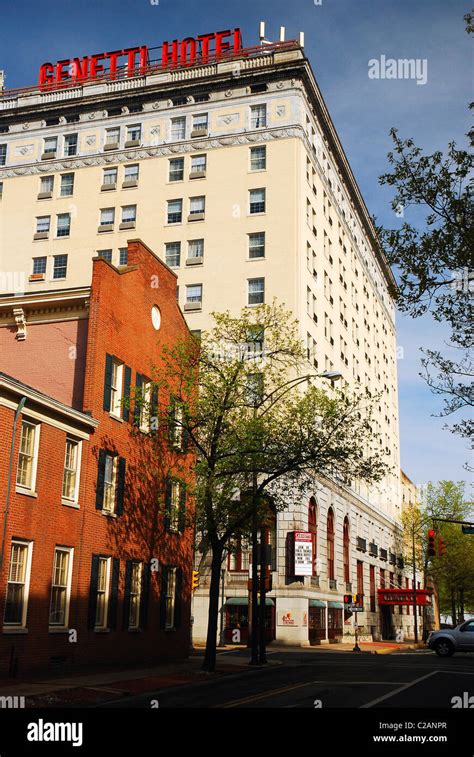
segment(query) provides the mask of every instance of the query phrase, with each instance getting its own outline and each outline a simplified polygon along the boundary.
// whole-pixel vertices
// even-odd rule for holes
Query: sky
[[[165,41],[240,26],[245,46],[258,44],[259,21],[267,21],[267,39],[278,40],[279,26],[285,26],[287,39],[296,38],[301,30],[305,32],[305,49],[368,208],[381,224],[391,228],[399,223],[390,207],[392,190],[379,186],[378,177],[388,169],[386,156],[391,146],[389,131],[395,125],[403,138],[410,137],[428,153],[445,147],[452,139],[466,147],[466,133],[470,125],[467,105],[473,98],[472,38],[465,34],[463,16],[470,8],[469,0],[271,0],[240,0],[234,4],[213,0],[84,0],[41,0],[21,0],[3,3],[0,33],[0,68],[5,70],[7,88],[36,84],[39,66],[44,62],[141,45],[156,46]],[[464,465],[470,454],[465,441],[443,429],[447,419],[432,416],[441,409],[441,399],[433,395],[420,375],[420,347],[442,348],[448,333],[429,317],[415,320],[398,315],[398,346],[403,348],[403,358],[398,360],[401,450],[401,465],[409,477],[419,485],[442,479],[469,480]],[[421,85],[414,79],[376,79],[368,77],[368,61],[382,57],[398,59],[404,58],[426,60],[427,82]],[[404,219],[411,221],[408,210]]]

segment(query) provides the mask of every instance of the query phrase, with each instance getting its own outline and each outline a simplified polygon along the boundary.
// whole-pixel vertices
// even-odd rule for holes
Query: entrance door
[[[387,605],[379,605],[381,616],[381,633],[382,639],[389,640],[394,637],[393,631],[392,618],[391,607]]]
[[[309,640],[311,645],[316,645],[326,638],[325,619],[325,607],[319,607],[309,606]]]

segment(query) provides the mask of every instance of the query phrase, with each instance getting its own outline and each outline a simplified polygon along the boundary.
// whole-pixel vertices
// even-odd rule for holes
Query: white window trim
[[[115,390],[111,387],[111,407],[110,414],[115,418],[122,419],[122,405],[124,364],[114,359],[112,368],[117,367],[117,386]],[[118,402],[114,402],[114,391],[116,391],[118,399]]]
[[[16,492],[18,493],[36,496],[36,484],[39,450],[39,445],[41,424],[28,419],[29,420],[23,419],[21,424],[26,423],[35,427],[35,431],[32,466],[31,479],[31,484],[29,487],[16,483]],[[18,470],[20,450],[19,448],[17,462],[17,476],[18,474]],[[20,436],[21,434],[21,425],[20,427]]]
[[[104,556],[99,556],[99,559],[105,560],[107,564],[106,571],[105,604],[105,608],[104,617],[105,621],[104,625],[99,625],[94,622],[94,631],[103,631],[108,630],[109,626],[108,625],[109,612],[110,600],[111,578],[111,572],[112,558]],[[99,594],[99,590],[97,588],[97,599]],[[97,609],[96,614],[97,616]]]
[[[72,573],[74,552],[74,548],[60,545],[56,545],[54,546],[51,586],[48,625],[48,631],[63,631],[68,629],[69,620],[70,602],[72,579]],[[54,571],[56,551],[60,550],[69,552],[68,571],[66,593],[66,603],[64,617],[64,625],[54,624],[50,625],[49,621],[51,612],[51,604],[53,584]]]
[[[22,615],[21,624],[5,622],[3,618],[3,630],[27,630],[27,624],[26,626],[28,606],[31,572],[33,541],[22,539],[12,539],[10,546],[10,555],[7,567],[7,585],[11,556],[11,547],[15,544],[21,545],[27,547],[27,558],[25,574],[25,580],[24,585],[25,589],[24,596],[24,603]]]
[[[151,381],[144,381],[142,384],[142,402],[145,403],[140,406],[140,420],[139,427],[140,431],[147,433],[150,431],[151,387],[152,386]]]
[[[116,512],[118,480],[118,459],[119,459],[117,455],[113,455],[107,452],[106,454],[106,458],[108,457],[112,459],[112,478],[113,496],[112,507],[110,510],[105,504],[106,499],[105,492],[105,468],[104,471],[104,496],[102,512],[109,516],[114,516]]]
[[[166,609],[165,630],[175,629],[176,613],[176,604],[177,598],[176,594],[177,580],[177,567],[168,568],[167,575],[166,598],[167,605]],[[168,598],[172,596],[172,623],[168,623],[167,617],[168,613]],[[173,586],[173,593],[171,596],[169,593],[169,582],[171,573],[174,577]]]
[[[79,499],[80,477],[81,471],[82,449],[82,441],[71,436],[66,436],[66,445],[68,441],[77,444],[77,453],[76,476],[75,488],[74,493],[74,497],[71,499],[62,495],[62,505],[79,507]],[[64,463],[63,475],[65,468],[65,461]],[[65,456],[66,454],[66,446],[65,447]]]
[[[132,586],[130,582],[130,603],[129,607],[128,628],[130,630],[138,630],[140,627],[140,609],[142,597],[143,585],[143,569],[144,567],[143,562],[133,561],[132,565],[139,565],[139,593],[132,596],[138,596],[138,606],[137,621],[133,625],[130,621],[130,615],[132,606],[131,602],[132,592],[131,590]]]

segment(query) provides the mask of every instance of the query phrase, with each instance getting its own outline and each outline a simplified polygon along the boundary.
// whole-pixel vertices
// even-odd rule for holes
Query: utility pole
[[[259,634],[260,638],[259,653],[259,664],[267,664],[266,651],[266,580],[267,570],[266,543],[267,529],[263,527],[260,530],[260,595],[259,618]]]
[[[413,603],[414,619],[414,627],[415,643],[418,643],[418,624],[417,609],[416,592],[417,588],[416,583],[416,559],[415,536],[415,525],[413,521],[412,526],[412,539],[413,561],[413,595],[414,599]]]

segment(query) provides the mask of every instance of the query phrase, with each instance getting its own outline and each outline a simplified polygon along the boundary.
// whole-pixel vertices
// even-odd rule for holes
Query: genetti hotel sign
[[[242,51],[242,37],[240,28],[209,33],[170,42],[166,41],[158,48],[149,48],[145,46],[134,47],[61,60],[54,63],[46,62],[40,67],[39,78],[39,85],[41,89],[69,86],[87,81],[106,78],[111,79],[140,75],[152,69],[194,65],[198,62],[205,63],[212,59],[217,60],[227,54]],[[158,50],[158,57],[150,61],[150,52]]]

